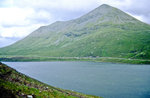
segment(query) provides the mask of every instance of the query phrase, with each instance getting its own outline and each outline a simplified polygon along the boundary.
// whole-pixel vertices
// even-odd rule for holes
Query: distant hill
[[[47,26],[43,26],[33,32],[29,35],[23,39],[19,41],[14,44],[0,49],[0,55],[23,55],[40,56],[63,57],[90,57],[88,56],[95,57],[116,57],[127,58],[146,59],[150,59],[150,25],[144,23],[140,21],[118,9],[105,4],[104,4],[90,12],[76,19],[68,21],[58,21],[54,23]]]

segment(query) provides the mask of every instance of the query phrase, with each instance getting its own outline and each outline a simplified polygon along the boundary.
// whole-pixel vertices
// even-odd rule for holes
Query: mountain
[[[86,14],[76,19],[75,19],[68,21],[58,21],[49,25],[45,26],[43,26],[33,32],[29,35],[23,39],[19,41],[14,44],[0,49],[0,55],[22,55],[39,56],[62,57],[90,57],[88,56],[95,57],[112,57],[131,58],[146,59],[150,59],[150,25],[144,23],[138,20],[122,11],[118,9],[105,4],[104,4]]]

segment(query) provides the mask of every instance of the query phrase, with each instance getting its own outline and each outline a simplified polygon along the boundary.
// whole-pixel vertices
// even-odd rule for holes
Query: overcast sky
[[[133,16],[140,20],[149,24],[150,24],[150,1],[148,0],[0,0],[0,47],[2,47],[11,44],[20,39],[26,36],[41,26],[50,24],[56,21],[63,21],[73,19],[81,16],[99,6],[102,4],[107,4],[116,7]]]

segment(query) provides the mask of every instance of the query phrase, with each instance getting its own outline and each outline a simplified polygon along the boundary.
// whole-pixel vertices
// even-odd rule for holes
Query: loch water
[[[150,98],[150,65],[122,64],[110,63],[94,62],[90,62],[70,61],[58,61],[54,62],[2,62],[22,73],[38,80],[53,86],[61,88],[75,91],[91,95],[101,96],[105,98]]]

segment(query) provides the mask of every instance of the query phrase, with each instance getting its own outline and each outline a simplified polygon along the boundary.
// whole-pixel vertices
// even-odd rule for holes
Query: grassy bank
[[[118,63],[122,63],[135,64],[150,64],[150,60],[140,59],[133,59],[119,58],[113,58],[109,57],[111,58],[107,57],[105,58],[98,58],[95,60],[93,61],[102,62],[107,62]]]
[[[0,61],[13,61],[11,62],[15,61],[13,62],[21,61],[25,62],[26,61],[88,61],[103,62],[107,62],[118,63],[122,63],[137,64],[150,64],[150,60],[148,59],[133,59],[123,58],[107,57],[56,57],[40,56],[0,56]]]
[[[34,98],[99,98],[99,97],[88,95],[83,94],[67,90],[59,89],[61,88],[56,88],[40,82],[25,75],[20,73],[13,69],[1,63],[0,64],[0,94],[1,98],[17,98],[31,96]]]

